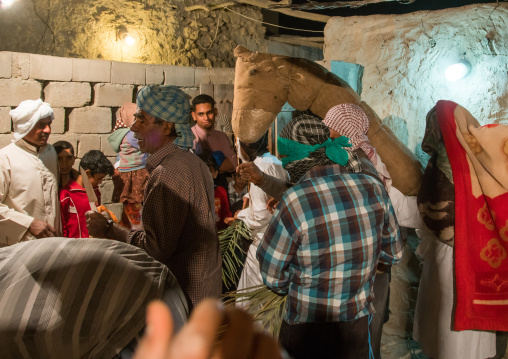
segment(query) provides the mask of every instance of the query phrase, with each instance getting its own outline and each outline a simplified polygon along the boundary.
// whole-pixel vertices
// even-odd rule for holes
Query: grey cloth
[[[96,239],[47,238],[24,242],[0,249],[0,352],[3,358],[111,358],[118,354],[140,331],[145,326],[145,307],[151,300],[160,299],[165,288],[170,285],[174,294],[171,300],[177,308],[170,310],[185,319],[188,308],[184,295],[168,268],[147,255],[145,251],[124,243],[110,240]]]

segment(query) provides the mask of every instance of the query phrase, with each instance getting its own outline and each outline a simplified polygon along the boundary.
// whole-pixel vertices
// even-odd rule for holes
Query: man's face
[[[169,142],[169,135],[171,132],[171,123],[167,122],[160,124],[155,123],[155,118],[144,111],[145,110],[138,109],[135,115],[135,120],[130,129],[134,132],[134,136],[138,141],[139,148],[142,152],[152,154]]]
[[[69,175],[75,162],[75,156],[72,154],[70,149],[64,149],[59,153],[58,154],[58,161],[61,175]]]
[[[214,128],[215,116],[217,115],[217,111],[210,103],[206,103],[196,105],[196,110],[191,113],[194,120],[200,128],[205,129],[203,130],[209,131]]]
[[[24,140],[37,147],[41,147],[46,145],[48,141],[51,130],[51,124],[52,120],[51,117],[45,117],[47,118],[40,119],[35,125],[29,133],[24,136]]]

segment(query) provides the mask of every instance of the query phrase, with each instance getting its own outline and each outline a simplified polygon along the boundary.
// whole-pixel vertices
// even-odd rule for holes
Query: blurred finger
[[[255,352],[251,356],[252,359],[282,359],[281,351],[280,348],[274,339],[263,333],[257,333],[254,338],[253,347]]]
[[[254,329],[252,317],[244,311],[232,306],[228,306],[225,311],[226,317],[226,332],[224,334],[217,350],[217,358],[224,359],[244,359],[251,358],[251,351],[253,350],[254,334]]]
[[[223,306],[219,301],[213,300],[205,300],[199,305],[195,309],[188,323],[178,334],[170,350],[170,358],[187,359],[205,359],[210,357],[214,344],[218,329],[223,321],[224,315]]]
[[[134,359],[167,359],[168,351],[173,330],[173,326],[171,314],[166,305],[158,300],[154,302],[150,303],[147,309],[146,319],[147,325],[145,331],[145,335],[138,345]]]

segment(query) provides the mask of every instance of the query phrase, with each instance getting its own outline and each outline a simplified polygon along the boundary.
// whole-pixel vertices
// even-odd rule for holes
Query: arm
[[[417,196],[406,196],[401,193],[398,189],[392,186],[390,190],[389,195],[393,205],[396,216],[398,222],[401,227],[414,228],[422,228],[420,214],[418,209],[417,200]]]
[[[263,278],[263,282],[273,291],[279,294],[287,294],[287,290],[289,285],[289,266],[293,258],[296,254],[299,244],[299,231],[291,235],[285,225],[289,221],[294,225],[293,217],[284,200],[277,215],[271,221],[259,246],[256,256],[259,262],[261,274]]]
[[[239,165],[237,171],[244,179],[250,181],[254,184],[261,188],[264,192],[273,197],[276,201],[280,201],[284,192],[291,186],[287,181],[279,179],[270,175],[264,173],[252,162],[247,162]]]

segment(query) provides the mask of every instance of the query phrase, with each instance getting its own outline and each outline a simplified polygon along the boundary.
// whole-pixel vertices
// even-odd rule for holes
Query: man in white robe
[[[10,112],[14,127],[14,139],[12,143],[0,150],[0,248],[20,242],[36,238],[52,237],[60,235],[61,227],[60,207],[58,195],[58,160],[56,152],[48,142],[51,131],[51,123],[54,117],[52,107],[40,100],[24,100],[18,107]]]
[[[247,196],[249,199],[249,206],[238,213],[237,218],[242,220],[251,231],[253,241],[247,253],[247,258],[240,279],[238,286],[239,290],[263,284],[256,253],[258,246],[262,239],[268,225],[274,215],[267,208],[267,202],[271,197],[267,194],[258,186],[251,184]],[[242,155],[248,157],[260,170],[269,175],[284,181],[289,181],[289,176],[286,170],[282,167],[282,162],[268,152],[267,146],[269,141],[266,133],[260,140],[253,144],[247,144],[241,143],[242,151]]]

